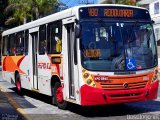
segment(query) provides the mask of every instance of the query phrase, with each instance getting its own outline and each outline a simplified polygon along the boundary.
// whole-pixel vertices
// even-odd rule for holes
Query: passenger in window
[[[56,52],[61,52],[62,50],[62,41],[59,37],[55,36],[56,44]]]
[[[16,54],[19,55],[23,55],[24,47],[24,42],[22,38],[21,37],[20,35],[18,41],[17,39],[16,48]]]
[[[46,51],[47,45],[47,40],[44,40],[43,42],[43,46]]]
[[[16,48],[14,47],[13,46],[10,50],[10,55],[15,55],[16,51]]]
[[[44,54],[46,50],[47,46],[47,42],[48,41],[44,40],[41,42],[40,53],[43,54]]]

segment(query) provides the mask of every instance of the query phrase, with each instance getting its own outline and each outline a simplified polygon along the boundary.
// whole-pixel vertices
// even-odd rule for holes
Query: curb
[[[18,113],[22,115],[22,117],[26,120],[32,120],[32,118],[28,115],[27,114],[24,110],[14,99],[9,93],[7,93],[5,88],[0,85],[0,90],[4,96],[8,98],[8,102],[11,103],[9,104],[13,106],[14,109],[15,107],[15,109]]]

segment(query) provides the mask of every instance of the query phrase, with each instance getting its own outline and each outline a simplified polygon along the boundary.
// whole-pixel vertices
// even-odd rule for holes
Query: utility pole
[[[88,1],[90,0],[82,0],[84,1],[79,1],[80,4],[87,4],[85,5],[90,4],[94,4],[94,0],[91,2]]]

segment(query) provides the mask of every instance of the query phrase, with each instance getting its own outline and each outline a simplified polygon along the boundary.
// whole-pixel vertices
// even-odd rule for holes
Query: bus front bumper
[[[157,81],[153,83],[150,85],[148,85],[144,88],[136,89],[118,90],[107,90],[95,88],[91,87],[87,85],[83,85],[80,90],[81,96],[81,104],[82,106],[99,105],[112,104],[116,104],[132,102],[136,102],[150,100],[156,99],[157,97],[159,83],[158,79]]]

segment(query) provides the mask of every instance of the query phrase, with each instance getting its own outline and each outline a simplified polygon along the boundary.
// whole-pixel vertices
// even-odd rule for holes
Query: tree
[[[59,2],[58,1],[56,5],[55,3],[55,8],[56,12],[62,11],[68,8],[68,6],[64,3],[60,1]]]
[[[37,19],[46,15],[51,11],[54,11],[52,13],[56,12],[56,10],[54,6],[58,1],[56,0],[30,0],[32,1],[31,6],[32,6],[32,10],[31,10],[33,15],[34,13],[36,18],[34,19]]]
[[[30,19],[32,20],[37,19],[46,15],[49,13],[51,13],[55,12],[54,5],[57,1],[58,0],[9,0],[9,4],[5,10],[5,13],[9,15],[9,18],[6,20],[5,24],[8,25],[12,24],[17,22],[19,25],[23,23],[23,24],[26,23],[27,20]],[[50,12],[51,11],[53,12]]]
[[[120,4],[131,5],[136,5],[136,0],[116,0],[116,3]]]
[[[9,17],[5,22],[6,25],[9,25],[15,23],[16,21],[19,25],[23,23],[26,23],[26,19],[31,18],[32,16],[30,13],[31,7],[29,3],[27,1],[29,0],[9,0],[9,5],[6,7],[5,12]]]
[[[136,0],[114,0],[116,1],[111,0],[107,0],[102,3],[106,4],[110,4],[115,3],[113,4],[118,4],[131,5],[136,5]]]

